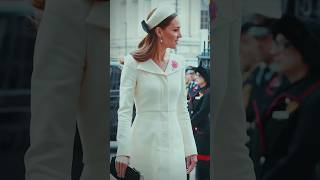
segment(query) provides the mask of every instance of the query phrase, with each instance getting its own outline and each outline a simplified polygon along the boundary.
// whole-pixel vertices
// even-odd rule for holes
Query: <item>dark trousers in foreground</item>
[[[198,160],[196,168],[196,179],[199,180],[209,180],[210,178],[210,161],[208,161]]]

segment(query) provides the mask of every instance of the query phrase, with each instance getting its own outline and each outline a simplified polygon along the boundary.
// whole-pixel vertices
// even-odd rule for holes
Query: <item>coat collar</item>
[[[162,75],[166,76],[174,73],[178,71],[181,67],[181,63],[175,59],[170,58],[167,66],[164,72],[152,59],[146,60],[148,61],[138,63],[137,68],[137,69],[145,71],[151,73]]]
[[[109,21],[110,23],[109,17],[107,13],[110,5],[110,2],[97,2],[93,4],[90,12],[86,20],[88,24],[89,23],[98,26],[102,28],[107,29],[109,28]]]

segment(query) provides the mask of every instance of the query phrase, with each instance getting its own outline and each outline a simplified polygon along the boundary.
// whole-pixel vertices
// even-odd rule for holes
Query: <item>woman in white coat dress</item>
[[[117,139],[118,145],[116,163],[117,172],[119,177],[124,177],[127,165],[135,168],[140,171],[146,180],[183,180],[187,179],[187,173],[191,172],[195,165],[197,152],[191,126],[191,123],[187,108],[187,99],[184,92],[185,88],[184,77],[184,66],[183,57],[166,52],[166,48],[176,48],[179,37],[181,39],[179,19],[173,10],[169,7],[160,7],[152,10],[146,20],[142,21],[142,27],[149,34],[140,42],[138,50],[125,57],[124,66],[122,71],[120,87],[120,100],[118,112],[118,129]],[[131,126],[133,105],[135,103],[136,111],[136,116]]]
[[[31,109],[30,140],[31,144],[25,156],[26,174],[26,180],[64,180],[71,179],[71,169],[72,165],[74,137],[77,123],[83,149],[83,160],[84,168],[81,176],[81,180],[107,180],[107,121],[106,108],[107,93],[106,81],[107,61],[108,25],[108,18],[107,14],[108,2],[101,0],[66,0],[33,0],[36,6],[44,9],[38,31],[35,48],[33,70],[31,85]]]

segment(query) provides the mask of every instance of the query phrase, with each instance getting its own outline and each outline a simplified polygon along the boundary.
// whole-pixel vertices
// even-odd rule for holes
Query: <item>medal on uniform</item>
[[[299,106],[299,103],[297,101],[293,101],[289,100],[291,101],[287,102],[287,106],[286,111],[290,113],[294,112]]]

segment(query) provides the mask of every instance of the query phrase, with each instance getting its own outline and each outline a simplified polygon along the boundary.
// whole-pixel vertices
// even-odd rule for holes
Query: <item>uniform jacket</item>
[[[257,115],[261,116],[262,112],[266,111],[272,100],[275,95],[289,84],[285,78],[272,70],[269,66],[264,63],[262,63],[256,67],[248,78],[243,84],[243,88],[244,94],[246,94],[248,99],[244,99],[247,101],[246,108],[246,115],[247,121],[251,123],[255,120]],[[259,112],[256,112],[254,106],[258,106]]]
[[[193,127],[196,127],[199,131],[207,133],[210,133],[209,117],[210,109],[210,99],[209,88],[205,88],[205,89],[199,91],[192,99],[190,103],[192,104],[192,108],[190,114],[191,122]]]
[[[308,180],[315,179],[315,172],[316,166],[320,159],[320,142],[315,138],[320,136],[319,130],[320,126],[320,114],[318,109],[320,100],[320,83],[319,76],[311,76],[311,75],[293,84],[277,97],[270,106],[263,119],[260,128],[258,128],[260,136],[258,138],[260,143],[260,147],[256,148],[260,150],[259,161],[261,168],[261,172],[259,172],[259,179],[266,180],[278,180],[282,179],[303,180]]]
[[[191,116],[190,116],[196,142],[197,146],[198,152],[201,155],[209,155],[210,153],[210,121],[209,117],[210,111],[210,89],[207,87],[205,87],[199,91],[193,98],[191,102],[192,103]]]
[[[187,101],[185,92],[184,71],[184,66],[183,57],[171,53],[165,73],[154,61],[150,59],[145,62],[136,62],[131,55],[126,57],[121,76],[120,91],[120,99],[118,113],[118,129],[117,138],[118,146],[117,155],[125,155],[130,156],[130,164],[143,174],[145,179],[151,180],[166,179],[186,179],[185,157],[197,153],[196,147],[192,131],[191,124],[187,108]],[[135,104],[136,110],[136,115],[133,123],[131,126],[133,104]]]

